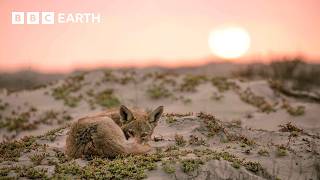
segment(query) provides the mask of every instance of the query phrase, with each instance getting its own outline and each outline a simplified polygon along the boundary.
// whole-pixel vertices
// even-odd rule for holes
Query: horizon
[[[37,69],[33,67],[29,66],[25,66],[18,69],[12,70],[2,70],[0,66],[0,73],[4,74],[8,73],[9,74],[13,74],[23,72],[33,72],[43,74],[67,74],[82,71],[88,71],[88,72],[101,69],[115,69],[113,70],[122,69],[137,69],[160,68],[170,69],[189,68],[196,68],[203,67],[216,64],[219,65],[223,64],[238,65],[250,65],[257,64],[268,65],[273,62],[291,61],[298,60],[305,63],[317,65],[320,64],[320,61],[309,60],[303,57],[297,56],[290,57],[286,56],[279,57],[270,59],[266,59],[263,61],[259,60],[255,61],[248,61],[250,60],[239,62],[235,61],[223,60],[211,60],[201,61],[201,63],[197,63],[187,64],[181,65],[183,64],[169,66],[164,64],[152,64],[140,66],[134,65],[129,65],[125,66],[121,65],[110,66],[106,65],[90,66],[83,67],[83,66],[74,67],[71,69],[54,70],[41,69]]]
[[[92,69],[102,67],[125,67],[132,66],[136,67],[157,66],[171,67],[200,65],[212,62],[229,61],[237,63],[260,62],[264,63],[278,58],[302,56],[309,62],[320,63],[320,48],[318,40],[320,36],[320,22],[315,22],[320,16],[318,9],[320,2],[315,0],[302,1],[294,0],[289,3],[272,0],[264,2],[259,2],[247,0],[241,2],[225,1],[213,1],[187,2],[178,0],[170,1],[152,1],[142,0],[133,2],[119,1],[115,2],[97,0],[88,2],[83,0],[63,2],[52,2],[48,0],[30,0],[26,3],[22,3],[18,0],[5,0],[0,2],[0,39],[0,71],[18,71],[22,69],[33,69],[43,72],[69,72],[81,68]],[[245,30],[250,38],[250,47],[235,59],[224,59],[218,56],[209,46],[209,34],[226,25],[233,27],[239,27]],[[52,11],[58,13],[73,13],[90,12],[101,15],[101,23],[79,24],[75,23],[46,25],[42,24],[34,25],[27,24],[21,25],[11,23],[11,12],[31,12],[37,12]],[[231,41],[226,47],[233,46],[235,42],[241,48],[242,44],[237,41]],[[221,46],[226,42],[220,42]]]

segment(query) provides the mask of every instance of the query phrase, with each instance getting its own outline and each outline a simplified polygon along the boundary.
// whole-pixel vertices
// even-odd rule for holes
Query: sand
[[[161,141],[150,140],[149,144],[155,149],[165,149],[176,144],[175,135],[182,135],[187,143],[184,147],[179,147],[179,151],[201,149],[209,149],[213,151],[223,152],[225,151],[247,161],[259,162],[265,174],[260,172],[256,173],[242,165],[238,168],[232,167],[232,162],[222,159],[208,159],[195,170],[186,174],[181,167],[181,160],[186,159],[200,158],[192,152],[180,156],[175,165],[175,173],[166,173],[162,168],[161,162],[157,162],[157,169],[146,171],[147,179],[271,179],[276,177],[282,179],[319,179],[320,153],[320,123],[318,115],[320,104],[300,99],[290,98],[276,92],[270,88],[267,80],[245,81],[233,78],[223,82],[232,82],[237,88],[231,85],[228,90],[221,91],[208,80],[202,81],[194,86],[193,91],[180,91],[179,87],[184,81],[185,74],[171,75],[161,71],[163,78],[155,78],[146,71],[138,70],[134,73],[121,70],[112,71],[113,78],[106,80],[103,70],[88,72],[79,76],[83,77],[66,86],[71,87],[78,84],[80,88],[76,88],[69,94],[80,99],[73,108],[64,103],[62,99],[57,99],[52,96],[53,89],[59,87],[68,80],[64,79],[36,90],[21,91],[9,94],[4,93],[0,94],[0,104],[9,103],[7,107],[0,111],[2,120],[6,122],[6,118],[21,117],[22,112],[30,112],[26,122],[18,122],[13,130],[8,130],[8,124],[1,128],[0,133],[1,141],[19,139],[25,136],[40,136],[51,130],[56,129],[87,115],[106,110],[111,107],[102,107],[95,100],[94,95],[89,95],[89,90],[96,94],[107,89],[113,89],[112,96],[118,97],[119,102],[129,107],[137,107],[148,110],[161,105],[165,106],[165,113],[174,113],[186,115],[173,116],[175,122],[169,122],[170,116],[164,114],[154,131],[152,138],[162,137]],[[37,150],[25,151],[21,152],[17,162],[5,160],[0,163],[0,169],[12,165],[21,165],[30,167],[46,169],[46,174],[50,177],[55,176],[55,165],[48,163],[49,159],[54,157],[55,151],[64,152],[65,140],[68,131],[68,127],[54,133],[54,137],[51,141],[48,136],[36,138],[36,142],[47,146],[48,155],[37,165],[30,161],[30,157]],[[214,136],[208,136],[204,120],[197,116],[201,112],[213,115],[229,132],[239,137],[243,136],[253,141],[253,145],[244,144],[242,139],[232,140],[222,131],[215,132]],[[249,88],[256,97],[261,97],[273,107],[274,111],[270,112],[263,112],[260,108],[241,99],[240,93]],[[167,89],[172,94],[168,97],[161,97],[153,100],[146,91],[152,84],[156,84]],[[283,98],[294,108],[304,106],[304,113],[300,115],[293,115],[283,108]],[[204,139],[205,145],[192,145],[188,144],[191,135]],[[300,129],[296,131],[282,132],[279,127],[288,123]],[[46,119],[48,122],[40,121],[48,111],[56,112],[57,116]],[[20,127],[20,124],[36,122],[36,127],[32,128]],[[75,162],[85,167],[89,160],[79,159]],[[20,176],[13,170],[3,176]],[[284,147],[285,153],[279,155],[279,147]],[[64,114],[70,116],[70,118],[64,118]],[[267,154],[261,155],[263,149]],[[30,108],[37,109],[32,113]],[[172,80],[177,85],[172,85]]]

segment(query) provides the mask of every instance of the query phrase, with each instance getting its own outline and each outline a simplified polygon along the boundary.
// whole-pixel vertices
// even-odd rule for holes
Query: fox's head
[[[154,110],[150,113],[141,112],[134,110],[135,111],[131,111],[125,106],[121,105],[120,108],[120,118],[123,123],[122,127],[121,128],[123,131],[127,139],[131,138],[129,137],[134,137],[138,142],[142,142],[146,141],[150,139],[154,129],[163,112],[163,106],[160,106]]]

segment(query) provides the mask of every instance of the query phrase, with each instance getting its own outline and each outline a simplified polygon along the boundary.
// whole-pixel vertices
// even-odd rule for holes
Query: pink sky
[[[101,65],[117,66],[130,65],[180,65],[202,63],[207,58],[213,57],[208,46],[208,35],[214,28],[226,24],[234,24],[245,28],[251,36],[251,47],[244,57],[248,59],[255,57],[267,58],[276,55],[303,55],[311,59],[320,59],[320,0],[292,0],[288,1],[270,0],[244,0],[240,1],[228,0],[219,1],[215,0],[138,0],[134,1],[110,0],[70,0],[66,1],[60,0],[0,0],[0,70],[10,71],[28,67],[43,71],[67,71],[80,67],[88,67],[92,68]],[[92,12],[101,14],[103,21],[99,24],[66,24],[44,25],[11,25],[11,11],[44,11],[67,12]]]

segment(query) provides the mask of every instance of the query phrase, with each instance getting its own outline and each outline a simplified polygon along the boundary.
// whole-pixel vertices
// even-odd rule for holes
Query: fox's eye
[[[140,135],[143,137],[145,137],[149,135],[147,134],[149,133],[145,132]]]
[[[125,134],[124,132],[126,139],[130,139],[129,138],[134,136],[134,134],[132,130],[130,129],[126,131],[125,130]]]

